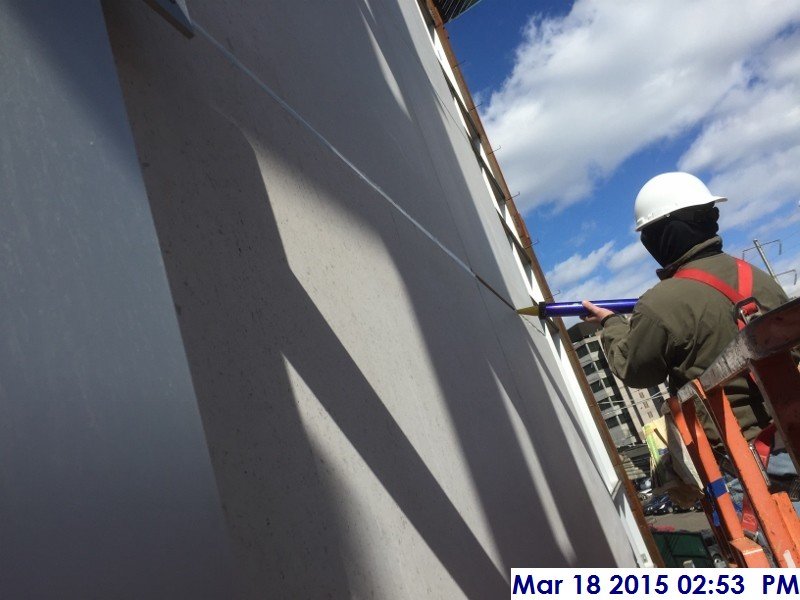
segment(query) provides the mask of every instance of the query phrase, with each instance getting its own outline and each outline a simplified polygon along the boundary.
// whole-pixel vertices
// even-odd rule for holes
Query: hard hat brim
[[[671,212],[667,213],[656,218],[650,220],[640,225],[635,227],[634,232],[640,232],[644,228],[652,224],[662,220],[668,217],[672,214],[672,210]],[[729,199],[726,197],[718,197],[714,196],[707,202],[702,204],[715,204],[719,202],[725,202]],[[680,207],[683,208],[688,208],[686,207]]]

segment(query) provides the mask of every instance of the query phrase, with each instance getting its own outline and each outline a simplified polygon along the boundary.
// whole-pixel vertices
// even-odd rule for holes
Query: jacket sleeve
[[[675,347],[670,335],[661,322],[645,313],[635,310],[629,321],[618,315],[608,318],[604,324],[601,339],[611,369],[626,385],[637,388],[655,386],[665,381],[669,372],[669,367]]]

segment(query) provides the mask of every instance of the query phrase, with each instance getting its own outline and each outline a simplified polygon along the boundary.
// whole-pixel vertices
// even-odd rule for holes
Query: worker
[[[640,232],[641,242],[662,268],[656,271],[660,281],[641,297],[629,319],[584,301],[584,305],[591,315],[584,320],[600,323],[602,330],[601,340],[611,368],[628,386],[639,388],[657,386],[667,379],[671,394],[703,373],[736,335],[747,319],[762,311],[774,309],[788,300],[784,291],[768,274],[723,252],[723,241],[718,235],[719,204],[726,201],[726,197],[714,196],[700,179],[688,173],[674,172],[659,175],[646,182],[637,196],[634,208],[636,230]],[[760,393],[750,377],[741,376],[726,385],[725,390],[745,438],[752,442],[771,421]],[[719,448],[719,436],[705,411],[699,411],[698,415],[711,442]],[[794,476],[794,469],[784,451],[772,466],[782,476]],[[740,299],[757,298],[757,304],[749,300],[735,306]]]

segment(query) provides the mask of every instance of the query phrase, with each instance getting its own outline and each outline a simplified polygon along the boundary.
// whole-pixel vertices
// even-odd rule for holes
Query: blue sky
[[[471,90],[504,173],[534,239],[540,240],[535,249],[552,288],[560,291],[559,300],[637,296],[654,284],[656,263],[646,254],[633,230],[632,203],[639,189],[649,178],[663,171],[685,170],[700,176],[714,193],[731,199],[721,206],[721,229],[727,251],[738,256],[758,238],[762,243],[781,238],[783,251],[779,256],[777,243],[768,247],[768,256],[777,272],[800,267],[800,3],[781,0],[750,0],[745,3],[722,0],[580,0],[573,2],[506,0],[484,0],[447,26],[456,54]],[[781,279],[790,293],[800,293],[790,274]],[[762,267],[755,252],[749,250],[746,258]]]

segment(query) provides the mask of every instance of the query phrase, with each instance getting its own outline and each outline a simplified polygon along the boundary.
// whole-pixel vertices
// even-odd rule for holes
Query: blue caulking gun
[[[541,302],[533,306],[517,310],[517,314],[537,316],[541,318],[575,316],[581,317],[590,315],[580,302],[573,302],[551,303]],[[629,313],[633,312],[634,307],[638,300],[636,297],[631,299],[619,299],[590,301],[597,307],[610,310],[616,313]]]

